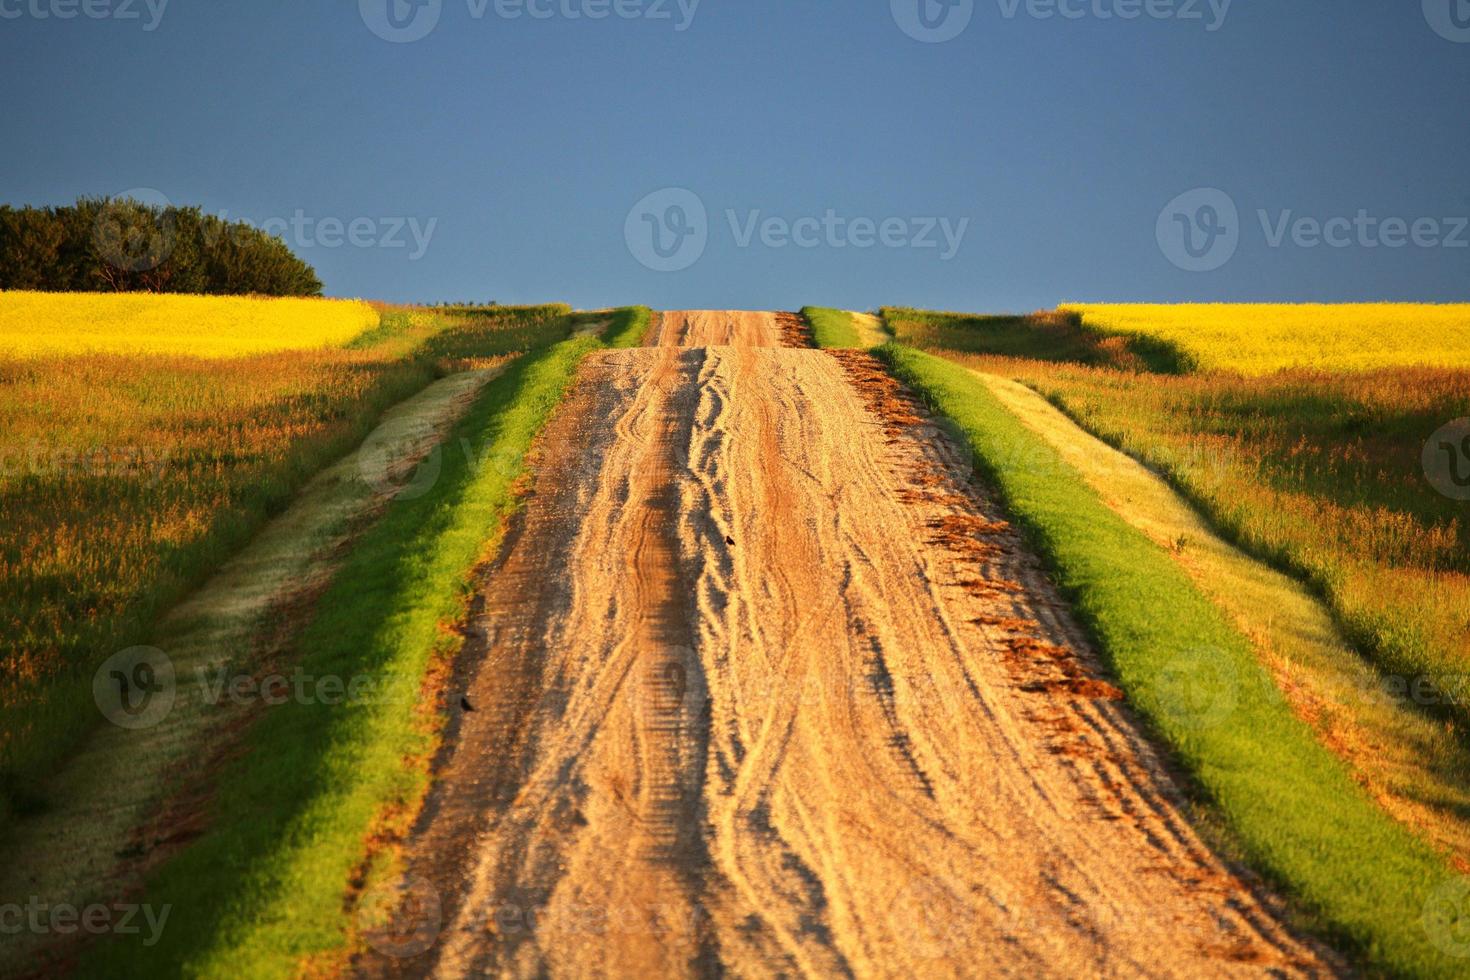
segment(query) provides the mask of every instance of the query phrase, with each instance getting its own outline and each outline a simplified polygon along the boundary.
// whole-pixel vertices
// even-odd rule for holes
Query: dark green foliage
[[[228,222],[194,207],[161,207],[127,199],[83,198],[72,206],[40,208],[0,206],[0,290],[98,292],[154,292],[228,295],[319,296],[323,288],[313,269],[295,255],[282,240],[242,222]]]
[[[937,312],[886,306],[881,314],[900,342],[916,348],[1034,359],[1157,373],[1180,374],[1192,371],[1196,366],[1188,354],[1165,342],[1151,338],[1109,336],[1086,328],[1079,313],[1046,311],[1027,315],[979,315]]]

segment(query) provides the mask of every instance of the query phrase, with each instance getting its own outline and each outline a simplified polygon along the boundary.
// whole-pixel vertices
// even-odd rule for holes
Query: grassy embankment
[[[807,306],[800,311],[810,326],[816,346],[826,349],[854,349],[863,346],[852,317],[848,312],[835,309]]]
[[[871,314],[809,306],[800,311],[812,328],[814,341],[818,347],[833,349],[870,349],[890,341],[892,337],[887,328],[878,317]]]
[[[217,773],[208,831],[149,879],[147,900],[172,905],[174,917],[158,947],[122,939],[93,949],[83,973],[116,977],[157,975],[160,970],[199,976],[290,976],[308,965],[326,970],[339,968],[356,940],[347,894],[358,876],[367,887],[394,875],[394,849],[383,844],[404,833],[428,787],[428,762],[437,740],[438,715],[424,699],[426,677],[459,649],[460,637],[447,627],[463,617],[476,569],[496,552],[506,520],[518,504],[526,452],[564,395],[582,358],[605,342],[586,335],[523,356],[487,385],[445,444],[437,477],[422,495],[393,501],[381,521],[363,534],[313,611],[294,648],[301,671],[311,676],[340,678],[349,690],[354,678],[370,678],[370,690],[400,695],[339,704],[288,702],[263,713],[244,737],[241,751]],[[605,332],[606,345],[635,346],[649,322],[647,309],[618,310]]]
[[[1428,940],[1420,917],[1449,875],[1446,865],[1424,844],[1382,813],[1290,708],[1258,660],[1251,644],[1198,589],[1171,555],[1107,507],[1083,478],[1044,439],[1024,426],[975,376],[961,366],[910,348],[892,344],[879,351],[896,375],[957,424],[968,438],[979,465],[1050,565],[1135,707],[1188,770],[1202,799],[1217,813],[1247,860],[1291,894],[1326,933],[1359,953],[1374,969],[1413,976],[1454,976],[1462,965]]]
[[[109,655],[144,641],[163,614],[232,555],[316,473],[360,442],[384,411],[458,366],[468,354],[493,356],[526,349],[548,328],[566,333],[567,306],[471,311],[379,311],[356,302],[157,296],[0,293],[0,341],[22,353],[0,357],[0,626],[0,828],[16,813],[45,808],[39,782],[98,720],[90,688],[92,670]],[[201,344],[209,356],[185,355]]]
[[[1257,377],[1219,370],[1174,376],[1133,370],[1147,366],[1128,352],[1133,339],[1084,328],[1068,317],[968,318],[890,310],[901,341],[1033,386],[1095,435],[1155,468],[1202,510],[1231,541],[1255,556],[1301,578],[1322,596],[1353,643],[1405,687],[1432,685],[1418,700],[1462,728],[1470,721],[1470,527],[1462,503],[1442,495],[1425,478],[1420,460],[1427,440],[1441,425],[1465,414],[1470,403],[1470,354],[1445,353],[1440,363],[1368,370],[1286,369]],[[1235,346],[1242,363],[1260,363],[1276,331],[1244,326]],[[1451,331],[1425,349],[1451,350],[1455,334]],[[1353,323],[1351,306],[1336,321],[1317,319],[1318,324]],[[1302,340],[1297,346],[1320,352],[1324,344]],[[1245,307],[1240,315],[1259,318],[1261,308]],[[1181,350],[1181,359],[1199,358],[1196,350]],[[1382,318],[1381,307],[1369,307],[1365,315]],[[1348,362],[1358,361],[1355,350],[1343,349]],[[1173,343],[1160,335],[1147,343]]]
[[[651,324],[653,312],[649,307],[638,306],[624,308],[614,311],[611,321],[607,327],[604,336],[606,346],[616,349],[624,349],[640,346]]]

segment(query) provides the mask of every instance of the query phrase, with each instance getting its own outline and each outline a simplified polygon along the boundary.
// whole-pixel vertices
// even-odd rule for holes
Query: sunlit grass
[[[81,967],[81,976],[152,977],[161,973],[208,977],[335,975],[337,970],[312,971],[303,962],[340,963],[349,950],[352,917],[344,899],[363,864],[373,826],[386,814],[413,814],[429,786],[428,764],[437,736],[416,696],[334,705],[288,701],[264,714],[245,736],[245,748],[220,775],[209,830],[149,878],[148,899],[174,910],[162,942],[151,949],[126,936],[98,945]],[[398,498],[356,543],[292,648],[308,676],[371,677],[379,690],[418,692],[431,665],[454,656],[460,635],[446,626],[464,617],[474,568],[494,553],[519,499],[518,488],[532,440],[564,396],[584,355],[605,345],[596,336],[582,336],[524,356],[486,385],[445,445],[475,445],[478,453],[444,452],[440,475],[423,496]],[[639,310],[617,311],[607,342],[630,342],[646,319]],[[373,853],[374,867],[393,864],[391,854]],[[514,466],[485,466],[478,459],[516,460]]]
[[[82,735],[97,713],[90,702],[89,672],[108,655],[145,640],[160,615],[228,558],[266,519],[280,512],[312,475],[360,441],[384,409],[465,363],[548,345],[568,335],[569,307],[550,306],[469,311],[390,310],[362,340],[346,347],[274,352],[221,360],[158,354],[83,354],[0,359],[0,827],[13,807],[26,807],[31,784]]]
[[[802,308],[801,313],[811,327],[813,338],[818,347],[830,349],[853,349],[865,346],[862,342],[851,314],[845,311],[834,309],[810,306]]]
[[[88,353],[189,355],[208,358],[226,358],[274,352],[342,346],[377,325],[380,317],[373,307],[360,301],[287,298],[280,299],[137,293],[57,293],[0,291],[0,355],[21,358]]]

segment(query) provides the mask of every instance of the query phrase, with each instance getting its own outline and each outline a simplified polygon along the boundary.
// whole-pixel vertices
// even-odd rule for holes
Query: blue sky
[[[272,227],[318,269],[330,294],[401,300],[567,301],[584,308],[641,301],[661,308],[919,305],[964,310],[1030,310],[1069,300],[1466,300],[1470,295],[1470,82],[1470,1],[1040,0],[939,0],[804,0],[446,0],[418,9],[403,0],[249,0],[0,0],[0,67],[5,83],[0,202],[48,204],[138,189]],[[649,249],[656,230],[670,258]]]

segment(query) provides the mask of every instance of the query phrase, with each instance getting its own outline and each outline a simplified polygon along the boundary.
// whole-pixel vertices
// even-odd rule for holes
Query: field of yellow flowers
[[[1470,305],[1390,304],[1292,305],[1274,304],[1110,305],[1068,304],[1059,310],[1081,315],[1085,327],[1107,335],[1145,338],[1177,347],[1190,365],[1203,370],[1225,370],[1259,376],[1287,368],[1313,368],[1328,371],[1358,371],[1409,366],[1470,367]]]
[[[437,376],[484,358],[516,352],[568,335],[570,310],[562,306],[473,310],[381,310],[354,302],[0,293],[0,826],[8,807],[23,806],[28,783],[87,729],[90,670],[112,653],[146,640],[150,626],[169,606],[223,563],[269,517],[283,509],[311,476],[359,442],[386,408],[424,387]],[[46,343],[14,341],[34,322]],[[75,326],[65,333],[68,305]],[[70,353],[53,350],[66,340]]]
[[[357,301],[285,298],[280,299],[140,293],[55,293],[14,291],[0,293],[0,352],[7,358],[94,353],[133,354],[182,354],[215,359],[290,350],[339,347],[378,325],[379,315],[371,305]]]

